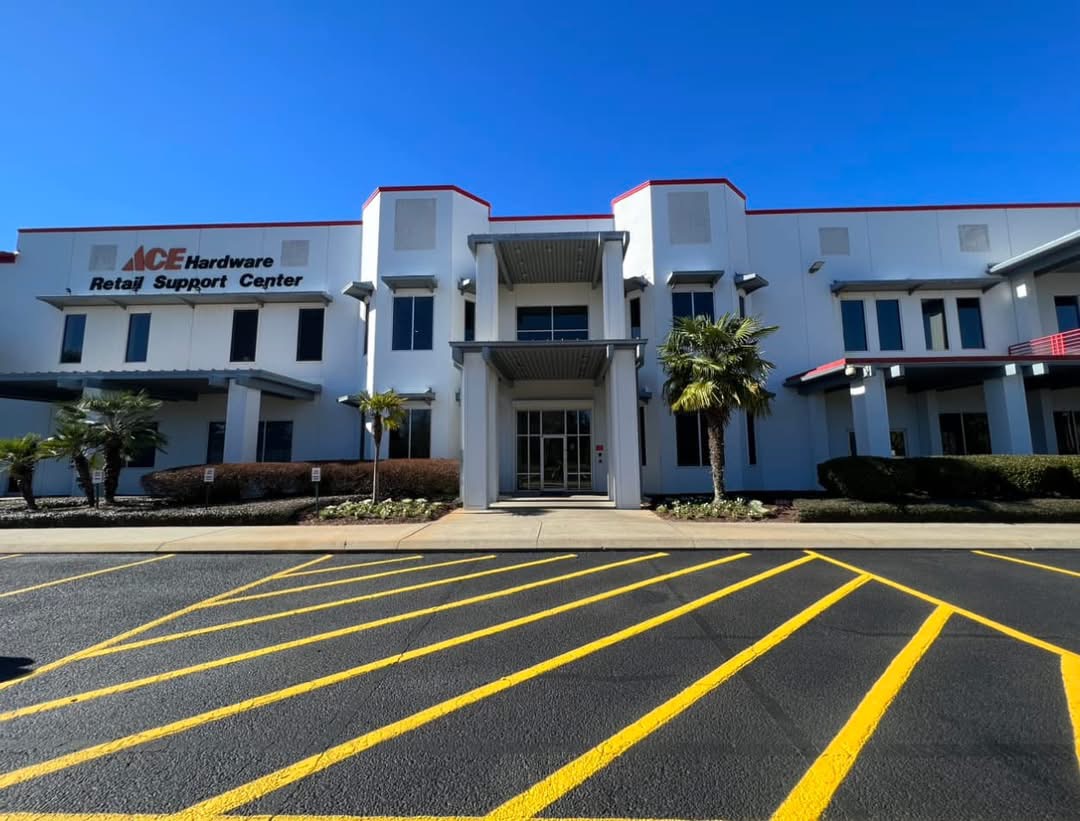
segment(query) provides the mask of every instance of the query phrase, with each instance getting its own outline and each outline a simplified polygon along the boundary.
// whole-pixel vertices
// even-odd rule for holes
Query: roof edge
[[[914,211],[948,211],[981,210],[1073,208],[1080,208],[1080,202],[1044,202],[1040,203],[987,203],[908,205],[823,207],[760,209],[747,209],[745,213],[749,215],[772,215],[795,214],[830,213],[903,212]]]
[[[17,233],[64,233],[97,232],[167,230],[237,229],[262,228],[361,226],[363,220],[336,220],[334,221],[299,221],[265,222],[207,223],[177,224],[155,224],[116,226],[44,227],[46,228],[20,228]]]
[[[366,208],[380,193],[414,192],[433,191],[449,191],[460,194],[488,208],[490,213],[491,204],[486,200],[456,185],[441,184],[443,185],[377,186],[363,203],[362,210]]]
[[[708,184],[719,185],[726,185],[745,202],[747,198],[745,193],[726,177],[719,178],[698,178],[664,179],[647,180],[615,197],[610,201],[613,206],[620,201],[651,186],[692,185],[704,185]]]

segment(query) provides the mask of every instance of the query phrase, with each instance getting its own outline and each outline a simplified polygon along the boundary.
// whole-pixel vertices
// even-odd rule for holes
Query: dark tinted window
[[[948,338],[945,314],[945,304],[943,299],[924,299],[922,303],[922,311],[925,343],[927,350],[948,350]]]
[[[673,320],[685,317],[706,316],[710,321],[714,319],[713,295],[711,291],[697,291],[693,292],[672,292],[672,298]]]
[[[293,425],[292,421],[264,421],[259,423],[257,445],[257,460],[261,462],[290,462],[292,457],[292,441]]]
[[[1054,411],[1053,416],[1057,442],[1057,453],[1063,455],[1080,455],[1080,413],[1073,411]]]
[[[738,299],[738,313],[741,318],[746,318],[746,306],[745,297],[743,294],[739,294]]]
[[[517,337],[519,341],[583,340],[588,338],[588,306],[529,306],[517,308]]]
[[[991,453],[991,443],[987,413],[944,413],[939,415],[939,425],[944,455],[958,455],[987,454]]]
[[[646,415],[644,406],[639,405],[638,410],[639,453],[641,466],[647,465],[646,442],[646,432],[645,427]]]
[[[630,337],[636,339],[641,338],[642,333],[641,324],[641,300],[638,296],[631,299],[629,303],[630,325]]]
[[[133,468],[151,468],[155,466],[156,448],[152,446],[141,448],[134,453],[127,462],[127,466]],[[159,428],[156,422],[151,425],[155,431]]]
[[[146,362],[148,353],[148,341],[151,317],[150,313],[137,313],[129,315],[129,323],[125,361],[130,362]]]
[[[983,326],[981,315],[980,298],[974,298],[960,298],[956,299],[960,332],[961,344],[962,348],[985,348]]]
[[[467,299],[464,304],[464,341],[473,341],[475,338],[475,302]]]
[[[77,363],[81,362],[85,331],[86,315],[82,314],[70,314],[65,316],[61,355],[60,359],[61,363]]]
[[[297,349],[296,357],[298,361],[320,361],[322,358],[325,310],[320,308],[300,309],[298,318]]]
[[[232,334],[230,358],[231,362],[254,362],[256,355],[259,311],[255,310],[234,310],[233,315]]]
[[[705,429],[704,417],[696,413],[676,413],[675,417],[676,425],[676,453],[678,466],[701,466],[709,464],[708,453],[707,435]]]
[[[363,355],[367,356],[369,348],[369,340],[371,332],[371,322],[373,315],[373,308],[369,303],[365,309],[365,316],[363,332],[364,333],[363,342]]]
[[[587,306],[558,306],[553,308],[553,339],[558,340],[583,340],[588,338],[588,311]]]
[[[900,305],[898,300],[877,300],[876,305],[876,315],[877,319],[880,351],[894,351],[903,349],[903,345],[900,312]]]
[[[219,464],[223,462],[224,455],[225,423],[222,421],[209,422],[207,443],[206,460],[206,464]]]
[[[406,414],[400,427],[389,432],[389,458],[430,458],[430,443],[431,413],[430,409],[409,409]]]
[[[1064,332],[1080,328],[1080,307],[1078,307],[1078,301],[1076,296],[1056,296],[1054,301],[1058,327],[1059,332]]]
[[[757,465],[757,460],[756,424],[755,419],[752,415],[746,414],[747,436],[747,460],[749,465]]]
[[[413,323],[413,299],[409,297],[395,297],[393,301],[393,323],[392,350],[408,350],[412,349]]]
[[[867,350],[864,306],[862,300],[841,300],[842,326],[845,351],[863,351]]]
[[[394,297],[392,348],[396,350],[431,350],[433,342],[433,296],[415,297]]]
[[[424,297],[414,297],[413,340],[413,350],[431,350],[433,346],[433,297],[428,296]]]

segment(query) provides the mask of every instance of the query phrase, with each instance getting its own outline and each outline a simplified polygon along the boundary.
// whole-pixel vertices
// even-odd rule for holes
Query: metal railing
[[[1047,356],[1080,355],[1080,329],[1075,329],[1038,338],[1009,346],[1009,354],[1019,356]]]

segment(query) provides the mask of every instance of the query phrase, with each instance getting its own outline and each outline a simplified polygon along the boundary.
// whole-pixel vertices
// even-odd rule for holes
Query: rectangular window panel
[[[858,456],[857,443],[857,438],[854,431],[849,431],[848,436],[849,456]]]
[[[467,299],[464,303],[464,341],[475,341],[475,302]]]
[[[638,423],[640,466],[646,466],[647,462],[646,439],[646,431],[645,427],[646,415],[644,406],[638,405]]]
[[[844,345],[845,351],[863,351],[867,350],[864,304],[861,300],[841,300],[841,311]]]
[[[992,450],[988,417],[986,413],[963,413],[963,420],[965,448],[967,454],[990,454]]]
[[[257,459],[261,462],[289,462],[292,458],[292,441],[293,425],[292,421],[261,421],[258,428]]]
[[[749,414],[746,415],[747,437],[747,461],[749,465],[757,465],[756,422],[755,417]]]
[[[552,323],[554,340],[584,340],[588,338],[588,311],[587,306],[555,306],[553,310]]]
[[[296,355],[297,361],[322,361],[324,326],[324,316],[325,312],[323,308],[315,308],[313,309],[300,309],[298,315],[297,350]]]
[[[258,324],[259,312],[255,310],[234,310],[233,314],[232,333],[230,356],[230,362],[254,362],[256,357]]]
[[[209,423],[208,430],[206,457],[206,464],[219,464],[223,462],[224,455],[225,425],[225,421],[214,421]]]
[[[1057,453],[1061,455],[1080,455],[1080,435],[1078,435],[1078,419],[1080,413],[1068,411],[1055,411],[1053,417],[1057,441]]]
[[[708,463],[707,454],[703,460],[702,434],[703,422],[698,413],[675,413],[676,429],[676,449],[677,465],[698,467]]]
[[[738,315],[742,318],[746,318],[746,300],[744,295],[739,294],[738,299]]]
[[[412,349],[413,331],[413,297],[394,297],[393,302],[393,321],[392,350],[408,350]]]
[[[1058,328],[1058,332],[1066,332],[1080,328],[1080,307],[1076,296],[1056,296],[1054,300]]]
[[[429,296],[414,297],[413,334],[413,350],[433,350],[433,304],[434,298]]]
[[[963,427],[961,413],[941,413],[939,417],[939,426],[942,444],[942,451],[944,455],[963,455],[964,451],[963,438]]]
[[[711,290],[709,291],[703,291],[693,292],[694,312],[694,316],[704,316],[710,321],[715,320],[713,294]]]
[[[894,457],[903,457],[907,456],[906,441],[906,435],[904,430],[892,430],[890,433],[890,443],[891,455]]]
[[[146,362],[148,353],[148,341],[151,317],[151,313],[138,313],[130,315],[125,358],[125,362]]]
[[[394,459],[401,459],[408,458],[409,449],[408,442],[409,441],[410,415],[406,412],[398,428],[389,431],[388,437],[389,441],[389,458]]]
[[[80,363],[82,358],[86,319],[86,314],[69,314],[65,317],[60,363]]]
[[[630,327],[630,338],[638,339],[642,337],[641,319],[641,299],[637,297],[630,299],[629,305]]]
[[[900,310],[900,304],[898,300],[876,300],[876,315],[878,327],[879,347],[881,351],[896,351],[903,350],[903,343]]]
[[[371,333],[371,323],[373,316],[373,308],[369,303],[365,308],[365,316],[363,332],[363,348],[362,352],[365,357],[368,353],[369,349],[369,340]]]
[[[706,316],[711,322],[714,318],[713,291],[695,291],[693,292],[672,292],[672,299],[673,319],[687,317]]]
[[[980,298],[974,297],[972,298],[960,298],[956,300],[960,330],[961,346],[966,349],[980,349],[985,347],[983,325],[981,314]]]
[[[431,446],[431,409],[415,409],[410,411],[411,420],[410,429],[410,458],[417,459],[423,459],[430,458]]]
[[[922,315],[923,319],[925,343],[927,350],[948,350],[948,338],[945,313],[945,303],[943,299],[924,299],[922,303]]]
[[[127,462],[127,466],[133,468],[154,468],[157,449],[153,446],[149,446],[141,448],[133,454]],[[156,422],[151,425],[155,431],[159,430]]]

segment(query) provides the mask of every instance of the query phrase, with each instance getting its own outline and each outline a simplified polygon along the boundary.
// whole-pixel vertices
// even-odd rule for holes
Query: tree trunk
[[[76,481],[77,485],[84,494],[88,505],[92,508],[95,504],[96,498],[96,492],[92,480],[92,474],[89,461],[85,456],[80,454],[73,457],[71,461],[76,472]]]
[[[114,503],[120,474],[123,464],[121,449],[118,443],[112,442],[106,442],[103,451],[104,460],[103,495],[106,501],[110,504]]]
[[[33,478],[33,471],[32,468],[25,471],[20,471],[14,475],[19,489],[29,510],[37,510],[36,500],[32,486]]]
[[[379,415],[375,415],[373,419],[373,428],[374,452],[372,487],[372,500],[373,504],[377,502],[378,467],[383,429],[382,424],[382,420]]]
[[[718,414],[706,414],[706,425],[708,440],[710,463],[714,494],[714,502],[719,502],[724,498],[725,488],[725,456],[724,425],[723,420]]]

